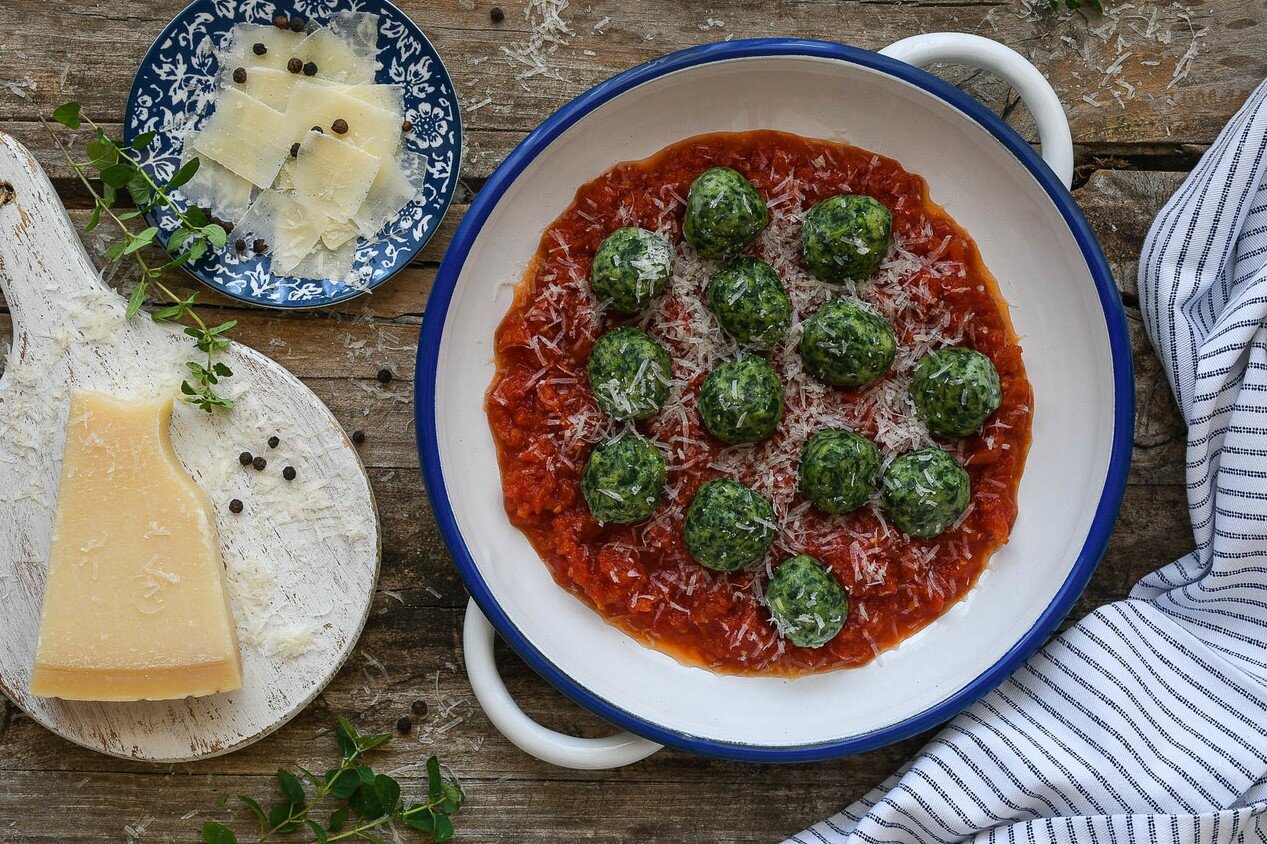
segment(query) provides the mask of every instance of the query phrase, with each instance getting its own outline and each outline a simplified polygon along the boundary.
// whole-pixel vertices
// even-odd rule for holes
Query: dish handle
[[[952,32],[918,34],[898,41],[881,50],[882,54],[921,68],[940,62],[960,63],[992,72],[1014,88],[1033,116],[1039,135],[1042,158],[1066,187],[1071,187],[1073,171],[1073,148],[1070,127],[1058,95],[1044,76],[1034,65],[1014,50],[997,41],[971,34]]]
[[[506,687],[497,669],[494,653],[494,629],[472,599],[466,611],[463,636],[465,664],[472,688],[479,703],[495,727],[521,750],[543,761],[562,767],[585,770],[596,770],[620,767],[639,761],[661,749],[661,745],[623,731],[610,736],[593,739],[571,736],[548,729],[535,722],[519,708]]]

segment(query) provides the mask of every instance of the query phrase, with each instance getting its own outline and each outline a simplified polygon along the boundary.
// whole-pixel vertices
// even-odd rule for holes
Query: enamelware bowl
[[[341,302],[374,289],[407,265],[437,230],[452,200],[460,169],[462,137],[458,100],[448,73],[437,52],[415,23],[388,0],[285,0],[263,4],[253,0],[194,0],[160,33],[139,66],[129,98],[124,126],[124,141],[129,144],[145,131],[156,131],[156,137],[140,154],[144,166],[160,179],[168,179],[180,165],[184,130],[199,128],[213,110],[208,106],[222,66],[214,52],[236,22],[271,24],[275,15],[299,15],[323,25],[342,9],[378,14],[380,21],[377,82],[402,87],[406,117],[415,127],[405,139],[407,150],[427,156],[427,174],[422,196],[406,206],[371,245],[360,238],[354,266],[357,282],[273,276],[268,259],[249,253],[240,257],[230,246],[184,266],[193,276],[224,295],[253,304],[280,309],[314,308]],[[146,215],[149,224],[160,227],[157,239],[165,245],[176,224],[176,215],[160,207]]]
[[[936,726],[996,686],[1045,640],[1080,595],[1106,546],[1126,481],[1134,416],[1132,366],[1124,313],[1104,257],[1069,192],[1073,145],[1056,95],[1034,67],[1007,47],[977,36],[943,33],[900,41],[880,54],[816,40],[740,40],[682,51],[623,73],[569,103],[529,136],[490,178],[458,229],[429,300],[419,347],[415,398],[419,447],[435,515],[473,599],[466,622],[466,661],[474,690],[495,725],[520,747],[555,764],[588,769],[626,764],[667,745],[715,757],[766,762],[816,761],[875,748]],[[890,156],[928,181],[931,194],[974,238],[1009,303],[1035,393],[1033,440],[1019,494],[1019,514],[1012,536],[970,594],[929,627],[864,667],[791,679],[721,675],[685,665],[630,638],[554,583],[546,567],[505,515],[496,453],[484,409],[484,393],[494,373],[492,338],[545,226],[568,206],[576,189],[617,162],[644,158],[673,142],[702,133],[763,128],[844,141]],[[509,697],[493,663],[492,628],[540,674],[577,702],[627,731],[598,741],[564,736],[532,723]],[[998,72],[1020,92],[1038,122],[1045,161],[999,118],[962,92],[912,65],[963,61]]]

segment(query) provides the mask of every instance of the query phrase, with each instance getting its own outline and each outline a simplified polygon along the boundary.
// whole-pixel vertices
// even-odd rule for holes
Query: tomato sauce
[[[706,135],[680,142],[643,161],[619,164],[579,189],[573,202],[548,228],[494,340],[497,371],[485,402],[500,461],[506,511],[512,523],[527,536],[558,583],[630,635],[685,662],[728,673],[791,675],[862,665],[927,625],[970,590],[995,550],[1009,539],[1030,434],[1031,392],[1005,303],[970,237],[928,195],[925,181],[891,160],[856,147],[771,131]],[[683,200],[698,173],[720,165],[743,172],[771,206],[772,226],[748,251],[774,264],[792,292],[797,324],[830,295],[857,295],[892,322],[901,352],[893,371],[879,382],[850,392],[814,384],[798,370],[794,333],[768,356],[783,380],[787,411],[773,439],[757,446],[729,447],[707,434],[693,403],[709,367],[726,354],[701,292],[717,266],[694,255],[681,240]],[[580,494],[580,476],[594,443],[618,430],[598,409],[588,388],[584,364],[596,336],[628,321],[601,309],[588,287],[589,263],[599,244],[614,229],[630,224],[661,231],[674,243],[678,261],[668,294],[638,324],[664,344],[674,359],[674,393],[662,413],[636,427],[663,447],[670,481],[658,514],[636,525],[599,525]],[[933,540],[908,539],[888,524],[875,500],[854,513],[830,517],[813,510],[796,489],[796,456],[809,433],[844,424],[876,440],[887,457],[927,444],[947,448],[965,465],[972,482],[972,505],[959,523]],[[800,215],[817,201],[841,193],[869,193],[892,211],[895,248],[875,278],[854,288],[831,288],[810,278],[797,265]],[[708,571],[690,559],[681,540],[684,510],[700,484],[724,474],[750,484],[772,499],[781,525],[774,549],[759,566],[732,574]],[[977,435],[954,441],[935,441],[907,418],[915,412],[904,397],[909,370],[926,350],[952,344],[967,344],[990,357],[1001,377],[1003,403]],[[826,564],[850,595],[849,616],[840,634],[820,649],[799,648],[780,638],[760,598],[771,568],[796,553],[811,554]]]

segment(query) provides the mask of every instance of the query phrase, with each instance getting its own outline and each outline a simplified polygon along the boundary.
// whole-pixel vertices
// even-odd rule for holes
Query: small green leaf
[[[453,836],[454,832],[454,828],[451,820],[446,815],[440,815],[436,817],[434,836],[434,840],[438,842],[449,841]]]
[[[94,205],[92,213],[88,222],[83,229],[84,233],[89,233],[96,228],[100,221],[102,213],[102,207],[100,203]]]
[[[233,373],[231,369],[225,364],[221,362],[216,362],[213,368],[216,374],[222,377],[231,377]],[[305,772],[315,786],[319,787],[319,783],[315,777],[315,776],[307,772]]]
[[[109,208],[113,206],[117,197],[117,192],[115,188],[108,184],[104,184],[101,193],[101,200],[105,208]]]
[[[98,137],[88,143],[85,148],[85,152],[93,165],[100,169],[116,164],[119,159],[118,149],[111,142],[103,137]]]
[[[200,166],[200,159],[196,156],[191,158],[180,167],[173,175],[166,185],[167,189],[172,189],[177,188],[187,183],[197,172]]]
[[[302,804],[305,799],[305,794],[302,786],[294,775],[285,769],[278,769],[277,776],[281,793],[291,804]],[[206,381],[208,373],[202,366],[191,362],[189,366]]]
[[[268,812],[268,828],[274,830],[280,834],[296,831],[300,826],[299,821],[291,819],[293,814],[293,807],[289,804],[277,804]]]
[[[442,785],[444,793],[444,799],[440,805],[440,809],[446,814],[453,814],[460,810],[465,797],[463,790],[457,780],[450,777],[445,779]]]
[[[143,230],[138,234],[131,236],[122,254],[126,255],[131,254],[152,243],[159,230],[157,227],[152,226]]]
[[[327,824],[327,828],[328,832],[337,834],[342,831],[349,815],[349,811],[347,807],[342,807],[333,812]]]
[[[395,812],[400,802],[401,787],[395,779],[385,774],[377,774],[374,779],[374,786],[378,794],[380,802],[385,809],[387,813]]]
[[[350,808],[360,817],[367,820],[373,820],[384,816],[390,810],[383,805],[376,788],[372,784],[362,783],[348,799]]]
[[[356,766],[355,771],[362,783],[372,785],[375,780],[375,775],[372,769],[366,765]]]
[[[428,790],[430,802],[434,803],[440,801],[444,797],[442,776],[438,760],[436,756],[432,756],[427,759],[426,767],[428,775]]]
[[[81,125],[80,110],[80,105],[76,102],[67,102],[57,107],[52,113],[53,120],[72,129],[79,129]]]
[[[191,228],[200,228],[206,225],[209,221],[207,214],[199,207],[190,205],[183,213],[184,223]]]
[[[237,324],[237,320],[235,319],[220,324],[209,329],[208,330],[209,333],[215,335],[221,334],[232,329]]]
[[[326,844],[328,837],[326,830],[318,823],[310,819],[305,819],[305,823],[313,833],[317,844]]]
[[[192,230],[182,227],[172,233],[167,242],[167,247],[169,252],[176,253],[194,233]]]
[[[345,759],[349,759],[356,755],[357,750],[356,731],[346,717],[339,715],[335,733],[337,744]]]
[[[197,391],[186,381],[182,381],[180,388],[183,394],[189,396],[193,396],[197,395]]]
[[[111,246],[105,253],[107,259],[111,261],[117,261],[122,255],[127,245],[127,241],[121,241]]]
[[[230,829],[219,823],[211,821],[208,821],[203,824],[202,831],[202,838],[205,844],[237,844],[237,839],[234,833]]]
[[[141,150],[148,146],[156,136],[156,132],[152,131],[140,133],[132,142],[131,147],[134,150]]]
[[[192,243],[188,252],[190,261],[195,261],[202,257],[206,252],[208,248],[208,241],[204,239],[200,238]]]
[[[267,816],[263,809],[257,801],[247,796],[239,795],[238,799],[249,808],[256,818],[261,832],[266,829],[267,820]]]
[[[202,227],[201,232],[211,244],[214,248],[219,249],[224,247],[227,241],[227,234],[223,228],[217,224],[212,224]]]
[[[401,818],[405,824],[412,828],[423,832],[432,833],[435,828],[435,814],[427,807],[420,805],[416,805],[406,812]]]
[[[108,166],[101,170],[101,178],[104,184],[117,190],[127,185],[133,174],[133,167],[127,164],[117,163]]]
[[[125,319],[130,319],[139,311],[144,302],[148,284],[143,279],[134,289],[129,297],[127,308],[125,314]]]
[[[348,798],[361,784],[354,771],[344,770],[342,771],[332,771],[326,774],[326,780],[329,785],[332,794],[339,798],[344,799]]]
[[[138,210],[133,210],[131,211],[122,212],[116,215],[117,219],[121,221],[125,221],[140,216],[142,212]]]

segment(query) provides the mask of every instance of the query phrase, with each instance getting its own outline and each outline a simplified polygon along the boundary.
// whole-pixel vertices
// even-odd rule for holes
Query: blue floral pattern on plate
[[[386,226],[373,245],[359,239],[353,276],[347,280],[298,279],[271,275],[268,256],[239,255],[229,246],[184,267],[199,280],[230,297],[272,308],[312,308],[340,302],[369,291],[403,268],[435,233],[451,201],[460,167],[462,141],[458,101],[449,75],[432,44],[404,13],[385,0],[196,0],[175,17],[149,49],[135,77],[125,117],[124,140],[129,143],[145,131],[158,133],[142,154],[144,164],[157,178],[168,179],[179,165],[185,133],[199,128],[212,111],[220,64],[214,52],[238,22],[270,24],[276,15],[296,15],[323,25],[342,9],[379,14],[380,22],[377,82],[402,86],[406,115],[414,128],[405,138],[407,148],[428,158],[426,182],[422,193]],[[162,207],[147,214],[147,219],[160,230],[157,239],[164,244],[177,225],[176,215]]]

